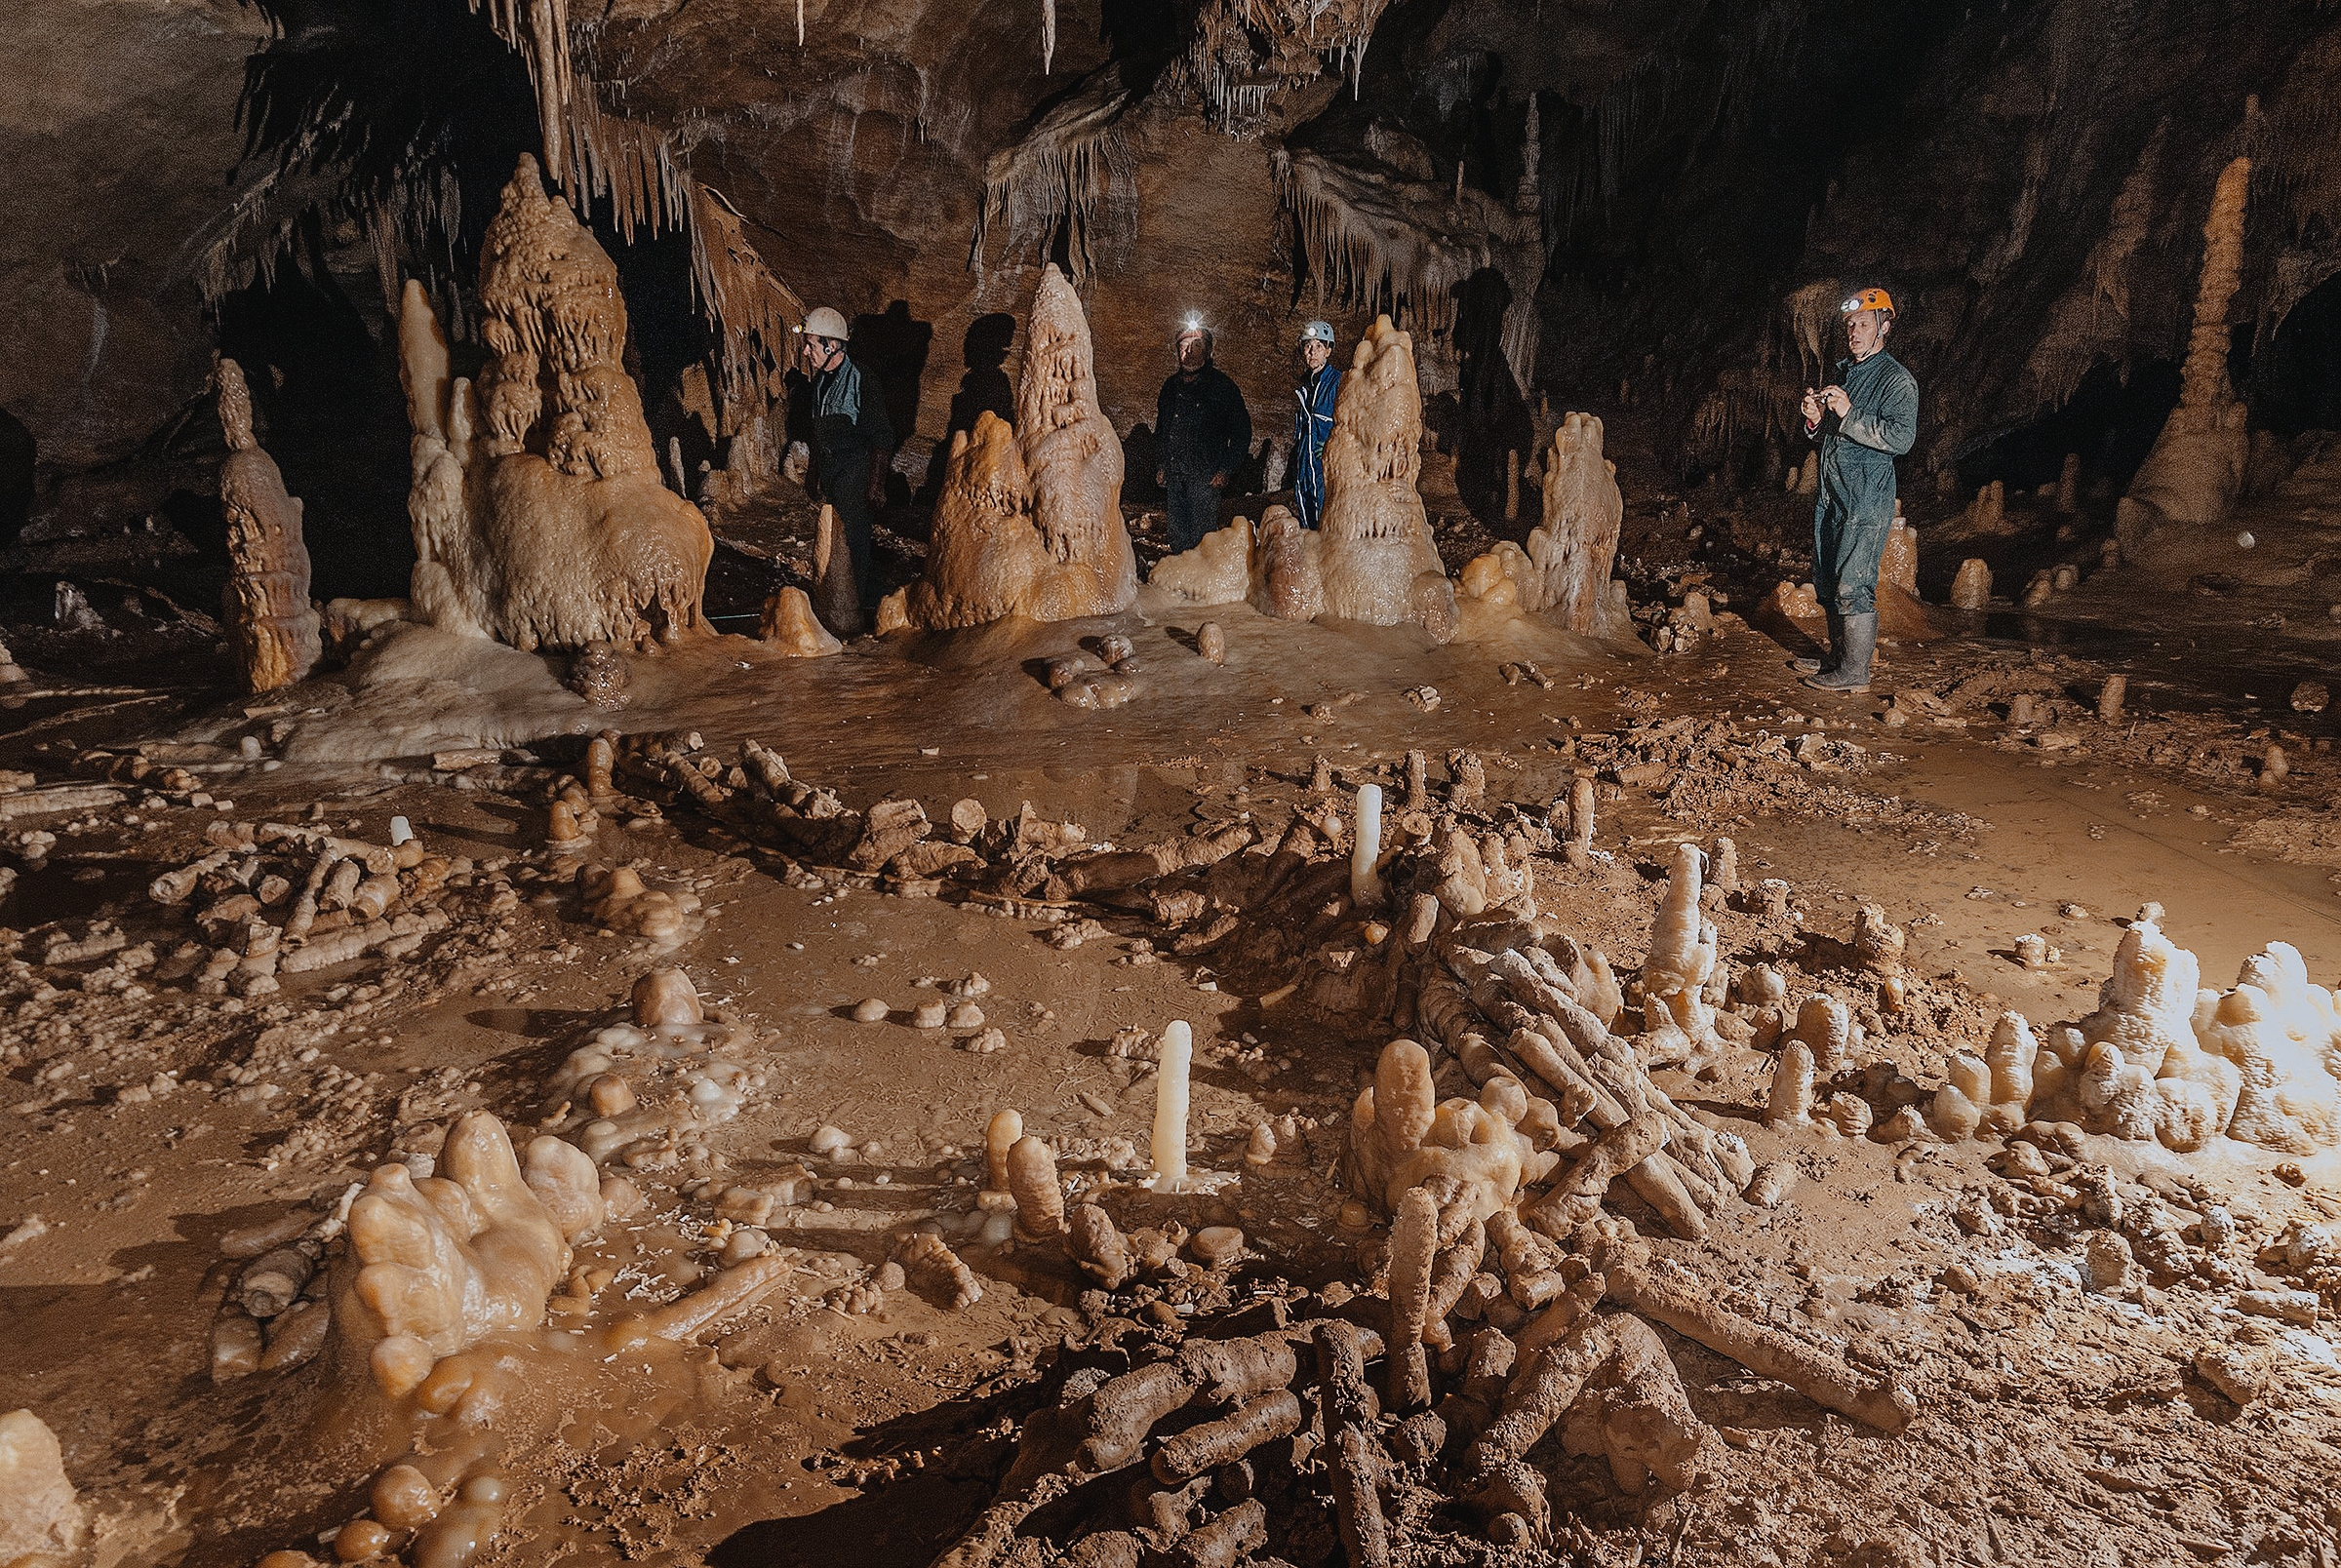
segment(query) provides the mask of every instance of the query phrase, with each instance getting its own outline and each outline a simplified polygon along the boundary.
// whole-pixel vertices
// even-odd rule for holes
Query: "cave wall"
[[[198,271],[206,239],[224,218],[227,174],[242,148],[234,118],[245,59],[265,34],[260,18],[230,0],[16,0],[8,9],[10,93],[0,94],[0,165],[9,171],[10,209],[0,238],[0,404],[30,429],[43,464],[81,469],[126,455],[179,411],[209,375],[212,336],[201,315]]]

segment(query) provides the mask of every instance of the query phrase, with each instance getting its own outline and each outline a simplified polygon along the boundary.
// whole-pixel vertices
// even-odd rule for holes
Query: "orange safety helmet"
[[[1843,301],[1840,308],[1842,313],[1849,314],[1861,310],[1877,310],[1890,317],[1895,314],[1895,306],[1888,292],[1881,288],[1866,288],[1856,292]]]

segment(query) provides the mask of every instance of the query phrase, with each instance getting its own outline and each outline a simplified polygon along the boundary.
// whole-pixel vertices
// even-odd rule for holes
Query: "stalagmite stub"
[[[320,620],[309,599],[310,560],[302,536],[302,502],[287,494],[280,470],[255,438],[250,391],[235,360],[222,358],[217,371],[217,409],[229,453],[219,472],[219,490],[233,568],[224,595],[234,652],[248,691],[272,690],[304,678],[321,655]]]
[[[400,323],[401,372],[414,437],[410,502],[417,551],[412,596],[418,618],[447,630],[496,638],[525,648],[576,648],[597,641],[641,647],[707,632],[700,602],[713,542],[702,514],[664,485],[635,384],[620,364],[628,328],[615,266],[563,202],[546,197],[534,159],[523,156],[483,248],[480,294],[490,360],[475,384],[451,375],[447,342],[419,281],[408,282]]]

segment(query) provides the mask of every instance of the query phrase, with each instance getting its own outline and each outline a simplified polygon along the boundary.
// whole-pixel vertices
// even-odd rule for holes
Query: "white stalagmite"
[[[1187,1177],[1186,1140],[1192,1039],[1190,1025],[1183,1020],[1170,1022],[1162,1034],[1157,1073],[1157,1093],[1151,1140],[1151,1160],[1157,1172],[1157,1190],[1172,1190]]]
[[[1351,866],[1350,889],[1353,903],[1361,906],[1380,899],[1382,890],[1375,869],[1380,846],[1382,791],[1377,784],[1365,784],[1359,788],[1356,799],[1356,828]]]

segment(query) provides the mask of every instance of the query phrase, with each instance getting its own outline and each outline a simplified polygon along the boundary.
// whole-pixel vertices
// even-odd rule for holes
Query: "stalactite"
[[[971,246],[970,269],[981,273],[986,243],[996,226],[1004,228],[1011,247],[1031,243],[1044,246],[1063,227],[1070,274],[1078,280],[1093,270],[1096,255],[1109,244],[1118,248],[1134,228],[1137,196],[1133,169],[1119,123],[1134,98],[1109,64],[1050,109],[1018,142],[992,154],[987,166],[984,192]]]
[[[1450,202],[1409,200],[1409,193],[1388,178],[1337,165],[1313,152],[1278,150],[1271,163],[1281,202],[1292,217],[1297,243],[1321,297],[1344,306],[1388,310],[1395,321],[1440,329],[1452,324],[1454,288],[1494,258],[1484,230],[1474,235],[1453,220],[1461,216]],[[1435,216],[1446,216],[1452,226],[1445,232],[1430,226]]]
[[[723,434],[735,435],[779,398],[793,333],[805,317],[802,299],[772,271],[746,235],[746,219],[712,186],[694,183],[691,225],[693,285],[708,323],[719,333],[717,389]]]
[[[1044,75],[1049,74],[1051,69],[1056,37],[1056,11],[1055,0],[1043,0],[1043,40]]]

